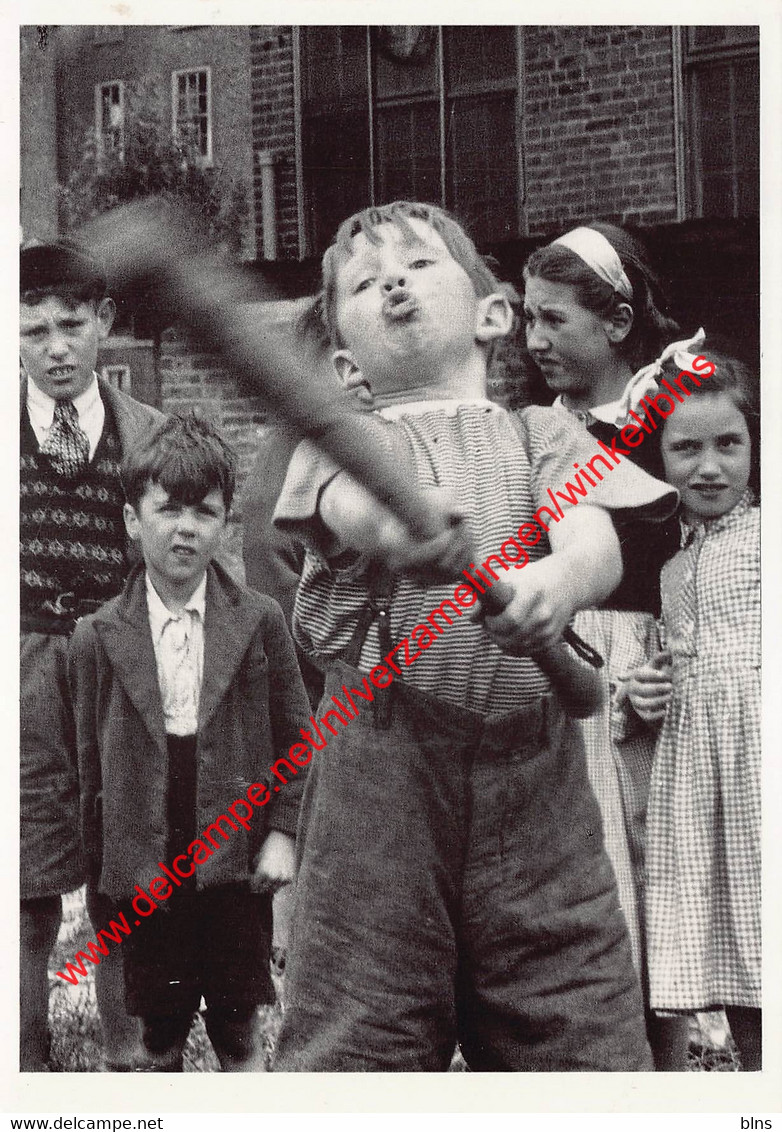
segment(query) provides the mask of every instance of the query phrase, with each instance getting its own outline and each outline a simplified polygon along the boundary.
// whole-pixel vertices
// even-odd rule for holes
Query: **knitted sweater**
[[[121,590],[127,570],[125,549],[126,537],[122,516],[123,498],[119,475],[121,452],[119,436],[113,416],[108,408],[103,431],[92,461],[76,479],[66,481],[54,470],[48,457],[40,451],[26,411],[22,414],[20,444],[20,550],[21,610],[23,614],[52,610],[58,596],[64,594],[106,600]]]

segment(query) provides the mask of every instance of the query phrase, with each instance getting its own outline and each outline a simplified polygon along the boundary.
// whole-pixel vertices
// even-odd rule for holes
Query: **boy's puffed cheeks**
[[[377,404],[424,399],[438,396],[480,396],[485,394],[487,344],[511,330],[512,314],[506,296],[499,290],[479,298],[469,273],[452,256],[441,236],[424,220],[412,219],[405,230],[393,222],[379,223],[370,238],[361,231],[350,240],[350,255],[342,254],[335,263],[332,318],[339,346],[332,357],[337,374],[345,382],[367,381]]]

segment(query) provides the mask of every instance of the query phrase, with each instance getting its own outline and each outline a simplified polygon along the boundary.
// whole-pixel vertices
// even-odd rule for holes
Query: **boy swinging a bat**
[[[460,225],[435,206],[399,202],[360,213],[344,223],[324,258],[320,312],[339,378],[370,390],[386,447],[439,513],[467,531],[473,562],[451,562],[446,551],[432,575],[433,542],[426,543],[425,564],[403,524],[353,477],[304,441],[293,455],[274,521],[302,537],[308,548],[294,613],[294,630],[300,645],[327,671],[324,702],[373,678],[374,698],[313,760],[300,820],[298,890],[283,1023],[274,1068],[289,1071],[434,1071],[447,1069],[457,1041],[471,1070],[646,1070],[652,1067],[645,1037],[641,994],[578,733],[548,675],[550,658],[575,611],[604,601],[621,577],[621,553],[608,510],[659,504],[668,490],[629,464],[615,469],[582,504],[551,517],[546,534],[532,519],[551,503],[547,488],[564,484],[575,462],[589,460],[593,450],[564,413],[534,406],[512,415],[485,399],[488,350],[511,329],[512,313],[499,284]],[[453,594],[453,577],[482,563],[527,523],[527,551],[501,575],[512,596],[503,612],[455,619],[415,660],[381,691],[389,652]]]

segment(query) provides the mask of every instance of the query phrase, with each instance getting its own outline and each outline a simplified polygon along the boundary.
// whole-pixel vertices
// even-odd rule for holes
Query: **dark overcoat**
[[[70,647],[69,674],[75,717],[81,793],[81,828],[92,874],[98,879],[100,891],[121,899],[161,874],[160,861],[169,868],[167,816],[168,761],[163,712],[147,606],[144,568],[136,567],[121,594],[78,624]],[[306,771],[301,769],[284,786],[268,769],[302,738],[300,728],[308,726],[309,709],[290,637],[280,607],[272,599],[236,585],[214,562],[208,567],[204,632],[204,670],[197,731],[197,831],[205,830],[255,783],[269,783],[271,801],[253,812],[249,830],[224,825],[229,837],[212,836],[219,846],[196,870],[198,888],[248,880],[264,837],[272,827],[293,835]]]

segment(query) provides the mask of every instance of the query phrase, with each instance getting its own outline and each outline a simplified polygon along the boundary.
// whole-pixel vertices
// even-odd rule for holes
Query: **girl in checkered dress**
[[[553,405],[577,418],[595,439],[628,451],[621,429],[635,425],[630,413],[647,413],[638,403],[644,394],[657,393],[661,362],[639,367],[662,353],[675,353],[686,366],[685,343],[670,344],[679,327],[662,313],[664,297],[639,243],[619,228],[599,223],[579,228],[532,254],[525,267],[525,319],[528,350],[550,389],[558,394]],[[622,548],[624,576],[620,586],[600,609],[578,612],[574,627],[605,659],[605,708],[581,723],[590,782],[600,806],[606,846],[616,876],[621,905],[629,929],[635,963],[644,991],[648,991],[644,896],[645,820],[657,732],[628,708],[622,680],[656,651],[660,569],[678,548],[678,519],[653,522],[633,511],[617,524]],[[660,1019],[647,1011],[647,1031],[657,1070],[686,1069],[687,1023],[679,1018]],[[654,476],[664,477],[659,447],[660,418],[639,435],[644,442],[629,448],[629,457]]]
[[[681,491],[682,549],[663,569],[661,580],[663,628],[672,666],[657,665],[635,673],[628,692],[638,714],[649,722],[663,718],[653,770],[648,817],[647,900],[652,1008],[667,1011],[690,1011],[724,1007],[745,1069],[761,1068],[760,793],[760,623],[759,512],[754,502],[757,444],[755,386],[743,365],[704,348],[716,372],[694,387],[666,421],[661,445],[668,480]]]

